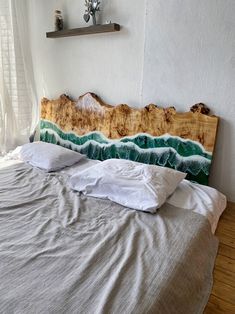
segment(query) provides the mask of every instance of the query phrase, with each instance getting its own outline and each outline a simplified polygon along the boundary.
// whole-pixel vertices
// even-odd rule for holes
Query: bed
[[[10,154],[0,164],[0,301],[2,313],[168,313],[202,313],[210,295],[212,283],[212,273],[218,245],[214,232],[220,216],[226,205],[226,197],[207,185],[218,122],[218,117],[208,115],[208,109],[201,104],[193,107],[191,112],[180,114],[173,108],[162,109],[152,104],[140,110],[123,105],[115,107],[106,104],[96,95],[87,93],[75,101],[64,95],[56,100],[43,99],[41,107],[41,142],[60,147],[64,147],[87,156],[69,166],[49,172],[22,159],[22,148]],[[173,192],[155,208],[154,212],[134,209],[140,203],[131,207],[135,200],[131,198],[133,192],[136,197],[148,198],[146,192],[135,194],[133,190],[126,196],[125,205],[90,192],[91,183],[85,194],[71,187],[71,178],[86,180],[93,177],[99,167],[103,182],[111,177],[110,161],[122,166],[122,160],[142,169],[146,166],[151,171],[159,165],[172,175],[170,171],[187,172],[187,178],[181,178]],[[108,180],[108,187],[113,186]],[[95,188],[100,187],[96,181]],[[119,186],[120,195],[123,189]]]

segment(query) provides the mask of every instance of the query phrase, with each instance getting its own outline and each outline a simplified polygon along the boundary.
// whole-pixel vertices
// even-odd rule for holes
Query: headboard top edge
[[[103,101],[101,97],[96,94],[92,92],[88,92],[80,96],[79,96],[77,100],[74,99],[70,96],[66,94],[62,94],[57,98],[53,99],[49,99],[45,97],[42,97],[41,104],[50,103],[55,104],[61,101],[64,105],[68,102],[72,102],[76,107],[80,103],[84,103],[87,105],[93,101],[96,102],[96,106],[100,106],[102,108],[112,109],[113,108],[118,108],[126,110],[138,111],[145,110],[149,111],[154,110],[158,110],[164,112],[171,112],[171,114],[183,114],[191,112],[197,114],[201,114],[209,117],[213,117],[218,118],[218,116],[210,114],[210,110],[208,106],[201,102],[190,106],[188,111],[177,111],[175,107],[170,105],[166,107],[158,104],[150,103],[142,107],[132,107],[125,103],[121,103],[113,105],[107,103]]]

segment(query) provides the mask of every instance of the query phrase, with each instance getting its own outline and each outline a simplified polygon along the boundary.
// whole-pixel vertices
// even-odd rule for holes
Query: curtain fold
[[[39,109],[37,97],[36,87],[33,68],[33,63],[31,51],[30,38],[30,34],[29,32],[30,28],[28,15],[29,13],[29,9],[28,5],[30,0],[25,0],[21,1],[17,0],[11,0],[12,12],[15,12],[16,20],[16,25],[18,32],[22,57],[24,68],[26,84],[28,88],[28,92],[30,100],[32,111],[32,115],[30,132],[32,133],[35,129],[38,123],[39,119]],[[21,18],[24,17],[26,18]]]
[[[28,4],[27,0],[0,0],[0,155],[6,153],[17,146],[27,142],[30,135],[35,128],[39,118],[36,92],[32,62],[28,20]]]

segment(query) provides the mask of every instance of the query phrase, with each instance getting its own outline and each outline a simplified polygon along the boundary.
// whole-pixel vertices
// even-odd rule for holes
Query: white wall
[[[85,24],[82,18],[84,10],[83,0],[49,0],[28,0],[30,5],[31,32],[34,61],[39,98],[43,96],[56,97],[62,93],[67,93],[75,98],[88,91],[94,91],[110,104],[127,103],[132,106],[143,106],[150,102],[166,105],[173,105],[180,110],[188,110],[191,105],[200,101],[206,103],[216,115],[221,117],[217,144],[211,178],[211,184],[219,189],[227,195],[229,199],[235,201],[235,122],[235,54],[235,25],[234,21],[235,5],[235,0],[132,0],[102,0],[102,23],[109,19],[124,26],[119,33],[115,33],[74,37],[62,39],[46,39],[45,32],[53,29],[53,11],[60,7],[64,13],[67,27],[78,27]]]
[[[124,26],[120,32],[105,34],[71,37],[60,39],[46,39],[46,32],[54,29],[54,11],[57,7],[62,10],[68,28],[73,28],[87,26],[83,19],[83,15],[85,10],[84,0],[63,0],[59,1],[53,0],[29,0],[32,30],[31,28],[33,46],[34,62],[36,70],[39,97],[46,95],[48,97],[56,97],[62,93],[67,93],[76,98],[80,95],[88,91],[95,92],[109,102],[119,103],[126,102],[136,107],[140,102],[141,80],[143,60],[144,20],[145,1],[141,0],[131,0],[127,6],[127,0],[102,0],[102,9],[101,14],[103,24],[106,20],[110,20]]]

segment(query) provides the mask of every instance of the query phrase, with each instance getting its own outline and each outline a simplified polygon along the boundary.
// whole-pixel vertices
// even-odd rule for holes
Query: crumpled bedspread
[[[218,244],[211,232],[209,222],[201,215],[166,204],[161,207],[155,215],[129,209],[107,200],[81,196],[66,185],[66,177],[56,173],[47,173],[23,163],[3,167],[0,171],[0,313],[35,314],[40,313],[80,313],[84,314],[105,313],[144,314],[148,313],[167,314],[187,314],[202,313],[209,297],[212,284],[212,273]]]

